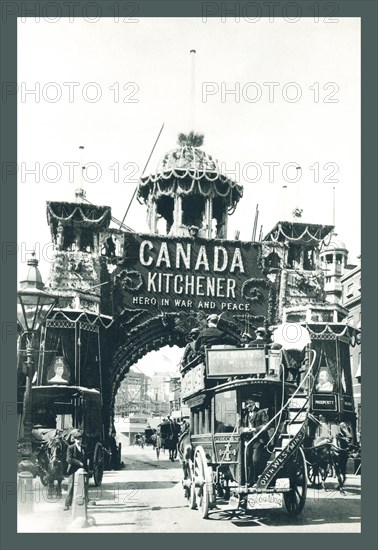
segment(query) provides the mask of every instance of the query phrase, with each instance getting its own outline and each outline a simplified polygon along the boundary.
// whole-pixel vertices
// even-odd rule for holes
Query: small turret
[[[325,273],[325,285],[326,301],[330,303],[336,304],[340,303],[342,296],[342,291],[341,278],[344,274],[347,266],[348,256],[348,250],[347,250],[344,242],[340,239],[336,233],[333,233],[324,239],[321,249],[319,254],[322,268]]]
[[[101,253],[104,245],[103,240],[108,230],[111,218],[111,209],[107,206],[97,206],[83,202],[47,202],[47,218],[54,247],[54,260],[51,265],[49,282],[51,288],[55,290],[60,297],[59,302],[60,307],[69,309],[89,311],[97,314],[101,312],[108,314],[111,310],[109,304],[105,305],[104,298],[110,291],[102,285],[107,284],[109,276],[105,267],[107,260]]]

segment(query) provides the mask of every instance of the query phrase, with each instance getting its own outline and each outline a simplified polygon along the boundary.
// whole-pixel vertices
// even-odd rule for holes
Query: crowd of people
[[[161,452],[167,450],[169,451],[169,461],[170,459],[173,463],[177,457],[177,448],[180,435],[188,429],[189,425],[188,421],[184,419],[183,420],[173,419],[169,415],[167,418],[163,418],[161,423],[156,427],[158,428],[152,430],[152,434],[147,437],[141,433],[136,434],[135,441],[137,445],[144,447],[144,445],[152,444],[154,450],[155,450],[157,459],[159,460]]]

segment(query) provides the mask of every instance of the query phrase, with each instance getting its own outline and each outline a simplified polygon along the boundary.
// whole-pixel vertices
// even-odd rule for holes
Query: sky
[[[229,239],[239,230],[241,240],[251,240],[255,209],[259,205],[258,234],[262,224],[264,235],[281,219],[290,219],[295,206],[303,209],[302,221],[327,224],[333,221],[332,188],[335,188],[335,220],[337,233],[346,243],[352,263],[360,249],[360,20],[340,17],[335,23],[315,22],[310,18],[291,23],[283,19],[262,19],[255,24],[242,20],[199,19],[147,18],[132,24],[105,18],[93,23],[80,18],[53,23],[26,18],[18,27],[18,223],[19,271],[24,265],[29,251],[36,247],[42,274],[46,280],[51,260],[50,235],[46,221],[45,204],[47,200],[74,201],[74,189],[80,186],[79,169],[68,164],[80,162],[78,145],[84,145],[84,161],[87,166],[86,196],[92,203],[110,205],[115,218],[122,219],[162,124],[164,128],[145,173],[154,172],[165,152],[175,147],[178,133],[188,131],[194,114],[194,130],[205,134],[204,149],[220,162],[224,172],[244,186],[244,195],[229,223]],[[145,207],[134,200],[125,223],[137,231],[147,231]],[[191,56],[188,51],[196,48],[194,107],[191,98]]]
[[[183,350],[177,346],[165,346],[157,352],[151,352],[147,354],[130,369],[140,371],[149,376],[152,377],[155,373],[158,374],[162,372],[177,373],[179,370],[179,363],[182,357]]]
[[[145,173],[155,172],[164,154],[175,147],[178,133],[193,130],[205,134],[204,149],[221,163],[222,171],[244,186],[244,195],[229,223],[229,239],[239,230],[241,240],[251,240],[255,209],[259,205],[258,232],[265,234],[280,220],[291,220],[294,207],[303,209],[302,222],[333,224],[333,187],[335,195],[335,221],[337,233],[346,243],[351,264],[360,253],[360,20],[348,18],[332,23],[302,19],[294,23],[278,18],[271,22],[263,18],[255,24],[242,20],[199,19],[145,18],[132,24],[105,19],[95,22],[78,18],[70,22],[62,19],[54,23],[27,19],[18,23],[18,233],[20,276],[30,252],[35,247],[43,278],[46,282],[52,259],[49,230],[46,220],[46,201],[74,201],[74,189],[81,186],[78,167],[69,164],[80,162],[79,145],[85,145],[83,160],[87,167],[86,194],[91,203],[111,205],[113,217],[123,218],[162,124],[164,128]],[[125,223],[136,231],[147,232],[146,208],[133,200]],[[182,350],[168,347],[161,351],[161,360],[153,362],[157,371],[175,370]],[[194,99],[191,92],[192,58],[190,49],[196,49]],[[144,372],[149,372],[150,357],[146,356],[137,365]]]

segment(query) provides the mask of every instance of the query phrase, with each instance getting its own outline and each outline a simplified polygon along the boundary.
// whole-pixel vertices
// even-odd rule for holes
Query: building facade
[[[358,266],[347,272],[341,277],[342,293],[342,303],[348,312],[347,322],[361,331],[361,265]],[[353,386],[355,403],[357,415],[357,433],[359,439],[361,432],[361,340],[361,336],[357,340],[355,346],[350,348],[351,352],[351,365],[353,381]]]

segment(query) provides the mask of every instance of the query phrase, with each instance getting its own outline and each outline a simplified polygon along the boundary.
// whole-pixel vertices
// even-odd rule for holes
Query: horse
[[[323,489],[326,490],[325,482],[327,477],[331,475],[333,467],[330,452],[330,439],[323,438],[315,442],[314,446],[305,447],[306,458],[308,465],[308,474],[310,483],[315,485],[317,477],[319,479]]]
[[[338,482],[338,489],[340,493],[345,494],[344,487],[346,476],[347,463],[352,445],[353,436],[349,427],[345,422],[341,422],[335,435],[319,438],[315,441],[315,445],[306,449],[306,454],[309,460],[308,461],[313,473],[313,482],[318,475],[320,477],[322,488],[326,491],[325,482],[327,476],[334,472]]]
[[[180,426],[176,422],[172,422],[165,423],[160,425],[160,430],[162,441],[162,445],[164,449],[168,449],[169,453],[169,459],[173,462],[177,456],[177,447],[180,431]]]
[[[344,488],[346,477],[347,462],[348,460],[350,451],[352,447],[352,440],[353,438],[352,433],[349,427],[345,422],[341,422],[337,433],[332,440],[330,448],[331,462],[334,468],[339,485],[338,489],[343,494],[345,493]]]
[[[169,460],[174,461],[177,455],[177,449],[178,439],[176,434],[172,434],[167,437],[166,438],[164,442],[164,446],[169,452]]]
[[[62,494],[61,484],[64,479],[64,473],[66,469],[66,443],[61,435],[56,435],[49,443],[46,448],[46,451],[48,459],[48,464],[46,478],[48,489],[48,498],[52,498],[54,495],[54,482],[57,481],[57,485],[55,489],[55,494],[57,498],[61,498]]]

